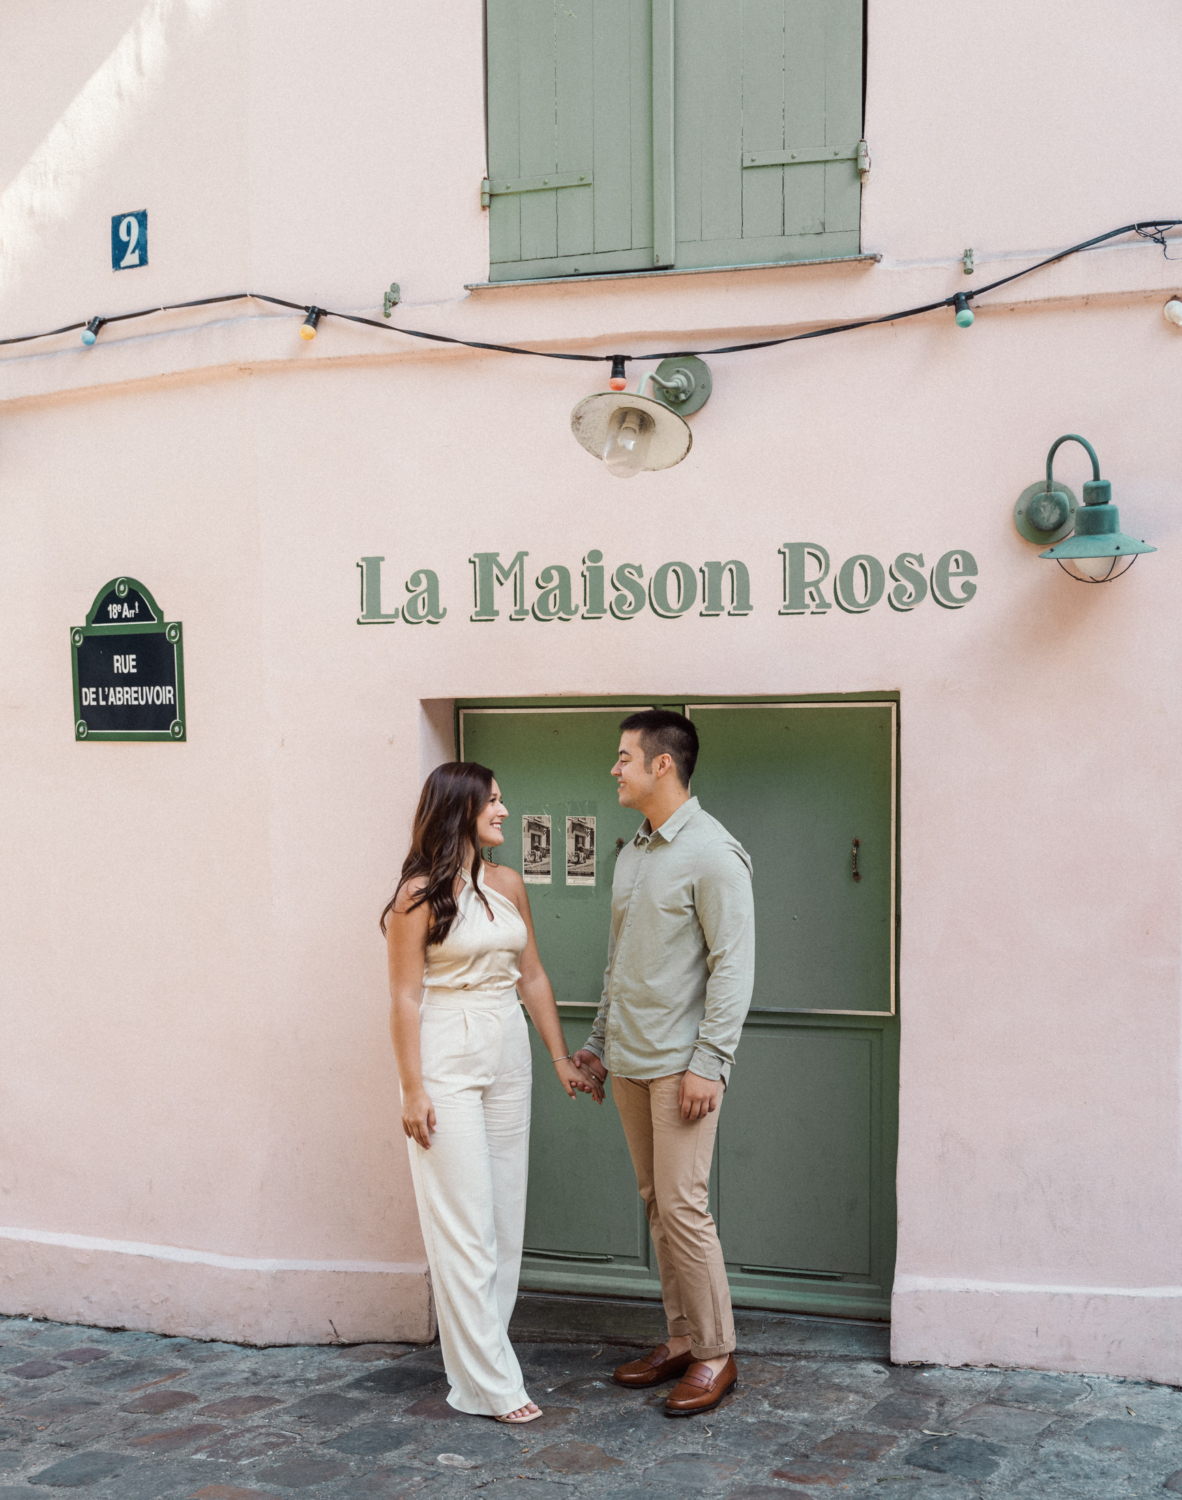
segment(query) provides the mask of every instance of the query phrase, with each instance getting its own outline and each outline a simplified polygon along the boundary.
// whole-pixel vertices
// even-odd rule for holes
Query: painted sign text
[[[583,556],[579,570],[557,562],[531,568],[527,549],[514,552],[486,551],[471,555],[473,608],[467,619],[475,623],[619,619],[632,619],[647,610],[662,619],[675,619],[693,612],[705,617],[748,617],[756,610],[750,569],[742,559],[669,560],[648,571],[642,562],[607,561],[603,552],[593,548]],[[868,553],[854,554],[835,567],[828,549],[816,542],[785,542],[779,549],[782,565],[782,596],[776,608],[781,615],[823,614],[835,608],[850,614],[865,614],[884,601],[896,612],[910,612],[929,598],[944,609],[960,609],[976,595],[978,568],[972,553],[960,548],[944,552],[929,564],[920,551],[901,551],[888,564]],[[447,615],[436,571],[417,567],[405,581],[406,599],[395,603],[383,574],[384,556],[369,556],[357,561],[361,574],[361,624],[439,624]]]

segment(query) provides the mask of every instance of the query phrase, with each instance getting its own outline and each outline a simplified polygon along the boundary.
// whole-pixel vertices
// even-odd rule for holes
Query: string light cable
[[[405,327],[312,304],[303,304],[259,293],[247,292],[221,295],[149,307],[126,313],[95,317],[48,330],[0,339],[0,347],[35,341],[82,329],[82,343],[93,346],[102,327],[158,314],[249,300],[292,310],[304,315],[301,337],[313,339],[320,319],[331,318],[422,340],[492,352],[580,362],[610,362],[615,383],[627,362],[662,360],[691,354],[703,356],[746,352],[839,334],[902,320],[945,309],[954,309],[958,325],[967,327],[974,321],[970,303],[975,299],[1068,258],[1131,233],[1159,244],[1167,259],[1178,259],[1169,255],[1166,231],[1182,225],[1182,219],[1137,221],[1070,246],[1027,267],[979,287],[956,293],[942,299],[872,318],[827,325],[797,334],[699,350],[676,350],[637,354],[608,355],[536,349],[467,339]]]

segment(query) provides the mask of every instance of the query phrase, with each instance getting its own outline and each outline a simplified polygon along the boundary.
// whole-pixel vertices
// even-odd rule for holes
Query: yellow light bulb
[[[307,341],[313,340],[316,336],[316,328],[305,323],[300,330],[300,337]]]

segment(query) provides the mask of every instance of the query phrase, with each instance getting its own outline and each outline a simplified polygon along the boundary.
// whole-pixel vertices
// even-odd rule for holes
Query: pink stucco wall
[[[329,321],[307,346],[290,318],[242,305],[109,327],[89,352],[71,334],[0,358],[0,554],[5,560],[0,866],[0,1309],[266,1341],[430,1336],[430,1310],[385,1027],[384,962],[374,923],[396,870],[422,771],[447,754],[448,702],[471,695],[901,692],[902,1038],[896,1358],[1102,1370],[1182,1381],[1177,632],[1173,624],[1182,458],[1175,397],[1182,338],[1159,311],[1179,272],[1150,244],[1124,244],[1074,259],[983,302],[968,333],[944,314],[787,349],[721,358],[685,464],[622,487],[570,439],[569,408],[603,381],[594,367],[449,351]],[[276,5],[273,0],[117,0],[79,15],[58,1],[9,0],[0,23],[12,83],[0,107],[0,336],[159,302],[249,288],[373,315],[389,280],[402,283],[407,324],[464,337],[592,350],[700,345],[880,314],[962,290],[961,249],[975,246],[981,281],[1130,218],[1182,213],[1182,174],[1167,150],[1181,29],[1166,0],[1121,14],[1122,88],[1113,81],[1111,11],[1058,4],[996,8],[871,0],[867,124],[875,166],[863,197],[867,263],[465,292],[487,276],[480,6]],[[469,554],[488,548],[572,567],[595,545],[620,561],[741,556],[751,565],[756,611],[748,618],[471,625]],[[182,747],[75,744],[67,637],[104,581],[138,576],[185,629],[189,741]],[[1056,436],[1070,429],[1096,444],[1128,530],[1162,548],[1111,588],[1073,584],[1014,534],[1009,512]],[[978,595],[965,609],[781,618],[779,545],[819,540],[834,556],[968,548],[980,566]],[[438,570],[448,617],[436,627],[357,627],[357,558],[377,553],[396,589],[416,566]],[[149,206],[152,264],[134,275],[109,271],[109,215]],[[1064,478],[1085,478],[1080,452],[1063,452]]]

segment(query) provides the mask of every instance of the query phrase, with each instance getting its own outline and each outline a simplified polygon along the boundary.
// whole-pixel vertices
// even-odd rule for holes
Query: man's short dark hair
[[[636,712],[628,716],[619,726],[622,731],[634,731],[639,734],[647,771],[656,756],[665,753],[671,755],[681,785],[688,790],[699,752],[699,741],[695,726],[688,718],[671,710],[653,709]]]

